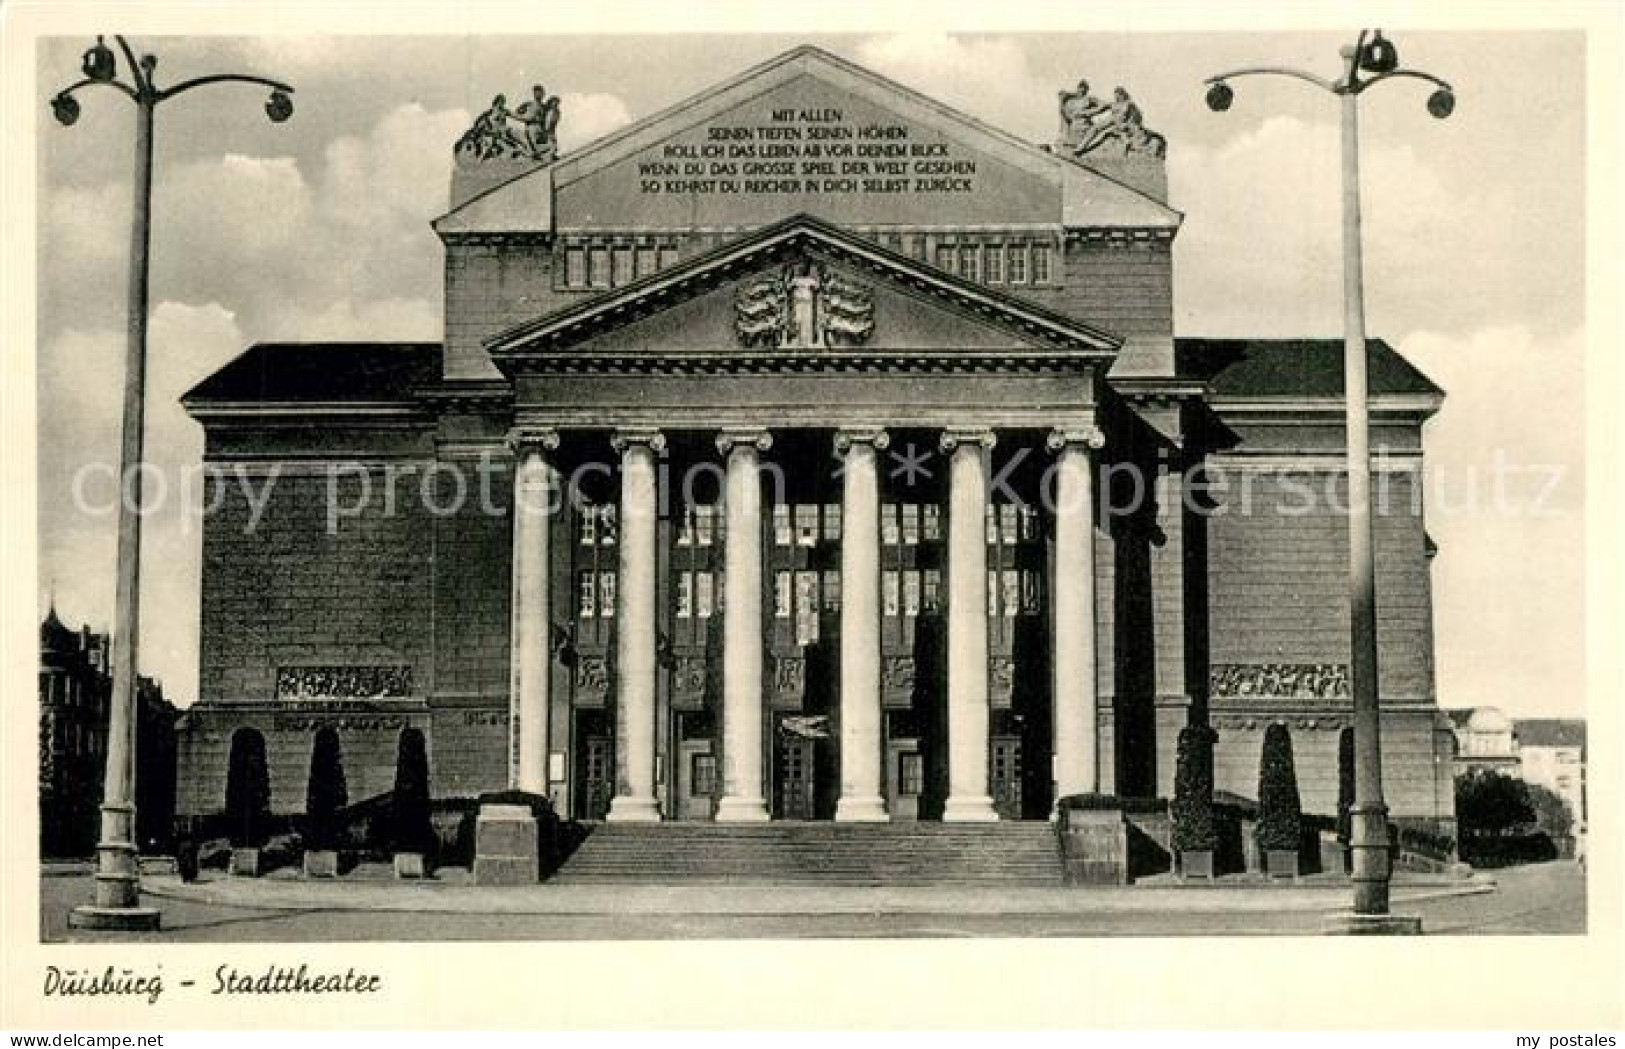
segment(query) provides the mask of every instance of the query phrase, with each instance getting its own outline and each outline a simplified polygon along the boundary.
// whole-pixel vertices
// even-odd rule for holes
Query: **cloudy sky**
[[[1181,335],[1338,336],[1341,324],[1335,101],[1294,81],[1242,81],[1232,111],[1215,116],[1201,103],[1203,77],[1245,64],[1291,64],[1333,75],[1341,37],[1318,34],[1033,34],[1029,35],[168,38],[140,42],[160,55],[160,82],[223,70],[260,72],[295,84],[297,115],[285,125],[267,123],[259,90],[223,87],[191,94],[159,110],[152,282],[149,454],[177,490],[201,453],[201,435],[175,399],[251,342],[270,339],[440,339],[442,249],[427,223],[445,209],[453,140],[496,92],[517,96],[538,80],[563,97],[562,147],[567,151],[800,43],[815,43],[1027,139],[1052,138],[1055,92],[1082,77],[1131,90],[1152,127],[1168,136],[1171,201],[1188,216],[1175,246],[1177,330]],[[1440,701],[1445,706],[1496,704],[1518,715],[1583,713],[1584,49],[1579,34],[1411,33],[1399,36],[1404,61],[1453,81],[1460,104],[1450,121],[1429,118],[1422,85],[1401,80],[1366,95],[1362,111],[1369,329],[1393,343],[1450,393],[1428,434]],[[111,620],[113,517],[74,510],[74,475],[86,462],[116,463],[129,193],[131,108],[110,94],[86,93],[82,119],[70,130],[52,123],[43,100],[76,77],[83,39],[46,41],[40,48],[40,300],[39,305],[41,606],[52,597],[65,620],[104,628]],[[199,532],[172,497],[147,528],[142,663],[181,704],[195,697]],[[106,502],[108,485],[82,485],[89,502]],[[1541,70],[1539,91],[1507,70]],[[1509,498],[1489,507],[1498,468]]]

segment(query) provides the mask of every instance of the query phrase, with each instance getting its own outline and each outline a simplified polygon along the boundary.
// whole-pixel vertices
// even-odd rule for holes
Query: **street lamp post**
[[[1442,120],[1454,110],[1454,92],[1448,83],[1430,74],[1400,68],[1396,48],[1377,31],[1362,31],[1355,45],[1339,50],[1347,71],[1335,82],[1295,69],[1275,67],[1246,68],[1208,78],[1207,105],[1216,112],[1228,111],[1234,98],[1228,81],[1251,75],[1286,76],[1307,82],[1340,97],[1341,127],[1345,407],[1349,509],[1349,583],[1351,618],[1351,688],[1354,708],[1355,798],[1350,812],[1353,861],[1353,929],[1361,931],[1420,931],[1419,919],[1393,919],[1388,908],[1391,867],[1387,813],[1382,788],[1368,413],[1368,372],[1364,304],[1358,146],[1358,97],[1367,89],[1394,78],[1417,78],[1436,86],[1426,105],[1432,115]]]
[[[134,199],[128,291],[127,342],[122,421],[115,606],[112,640],[112,683],[94,904],[74,908],[68,919],[74,928],[155,930],[160,922],[157,909],[141,906],[134,798],[136,751],[140,552],[151,195],[154,113],[159,103],[199,86],[223,82],[245,82],[272,89],[264,108],[272,122],[282,123],[292,114],[291,87],[276,81],[242,74],[218,74],[191,79],[163,89],[153,79],[158,59],[150,54],[138,58],[122,36],[114,37],[128,65],[129,83],[118,78],[117,59],[101,38],[83,57],[84,78],[59,92],[50,103],[55,116],[65,127],[74,124],[81,110],[75,94],[84,87],[113,87],[136,104]]]

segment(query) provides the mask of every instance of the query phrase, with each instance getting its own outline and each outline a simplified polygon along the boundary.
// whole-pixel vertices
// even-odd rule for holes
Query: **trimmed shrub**
[[[342,751],[337,731],[330,726],[323,726],[314,736],[307,784],[304,835],[306,848],[312,850],[337,850],[341,836],[339,813],[348,803],[347,784],[342,762]]]
[[[1181,731],[1178,740],[1176,775],[1173,799],[1170,806],[1172,822],[1172,847],[1179,852],[1211,851],[1216,848],[1217,834],[1212,794],[1214,781],[1213,750],[1218,733],[1206,726],[1189,726]]]
[[[257,848],[263,846],[269,833],[270,815],[270,784],[264,737],[257,729],[246,728],[235,731],[231,738],[225,804],[227,831],[234,848]]]
[[[398,853],[432,853],[436,837],[432,822],[426,742],[421,730],[409,727],[402,731],[399,738],[396,770],[391,803],[391,848]]]
[[[1344,728],[1339,732],[1338,749],[1338,762],[1337,837],[1339,842],[1346,846],[1350,843],[1352,836],[1351,811],[1354,803],[1355,787],[1354,733],[1352,728]]]
[[[1276,723],[1269,726],[1264,737],[1261,756],[1258,793],[1259,816],[1256,834],[1259,848],[1268,851],[1299,851],[1302,839],[1301,807],[1290,734],[1285,724]]]

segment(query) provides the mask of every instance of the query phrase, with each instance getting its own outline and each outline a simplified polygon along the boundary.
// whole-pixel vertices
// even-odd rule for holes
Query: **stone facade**
[[[527,166],[435,220],[446,249],[445,342],[439,345],[259,345],[186,396],[224,490],[205,530],[201,691],[182,735],[182,811],[217,810],[233,731],[265,733],[278,811],[298,811],[315,726],[338,727],[354,802],[387,792],[400,730],[425,730],[435,794],[463,798],[510,786],[548,794],[578,819],[1043,819],[1064,793],[1170,794],[1178,729],[1205,718],[1219,728],[1219,788],[1252,796],[1263,727],[1282,720],[1293,730],[1307,809],[1335,807],[1337,732],[1350,718],[1344,521],[1328,506],[1292,513],[1293,482],[1336,490],[1341,447],[1340,342],[1176,339],[1171,244],[1181,217],[1164,202],[1161,149],[1132,158],[1154,174],[1131,188],[1076,158],[1018,142],[818,50],[802,47],[576,153]],[[1373,341],[1374,441],[1394,458],[1379,471],[1392,490],[1377,527],[1381,683],[1388,801],[1398,816],[1448,819],[1433,688],[1429,543],[1412,496],[1437,389],[1382,343]],[[798,177],[751,180],[747,165],[770,154]],[[254,480],[276,482],[257,519]],[[515,492],[564,494],[538,509]],[[1204,470],[1208,503],[1189,490]]]

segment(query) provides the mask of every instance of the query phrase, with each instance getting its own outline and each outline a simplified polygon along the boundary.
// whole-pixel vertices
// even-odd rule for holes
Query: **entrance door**
[[[991,744],[991,790],[994,807],[1001,819],[1020,819],[1022,815],[1021,741],[1019,737],[993,737]]]
[[[718,783],[717,762],[710,740],[691,740],[680,743],[677,773],[678,799],[678,818],[684,820],[710,820],[714,814]]]
[[[775,805],[775,818],[789,820],[809,820],[814,818],[814,793],[815,783],[814,760],[814,742],[809,739],[780,732],[776,744]]]
[[[588,820],[601,820],[607,815],[614,792],[613,739],[605,736],[589,736],[584,740],[580,809],[581,817]]]
[[[888,810],[893,821],[914,821],[918,819],[920,796],[923,792],[923,760],[917,739],[895,739],[888,744],[887,791]]]

